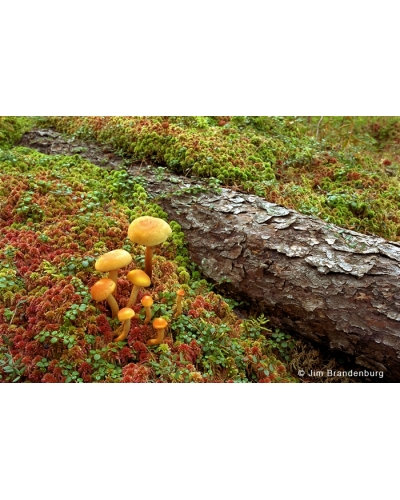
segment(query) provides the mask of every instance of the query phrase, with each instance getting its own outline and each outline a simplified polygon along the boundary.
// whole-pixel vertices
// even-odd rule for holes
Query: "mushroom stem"
[[[130,330],[131,323],[131,319],[129,318],[123,322],[122,329],[122,333],[113,341],[116,342],[121,341],[126,339]]]
[[[109,273],[108,278],[111,279],[117,284],[118,270],[116,269],[117,270],[113,270],[109,271]],[[117,291],[114,291],[114,295],[116,292]]]
[[[176,307],[176,311],[174,315],[175,318],[182,314],[182,301],[185,294],[184,290],[180,289],[177,293]]]
[[[127,303],[126,307],[131,307],[136,304],[138,293],[140,287],[134,285],[131,292],[130,297]]]
[[[161,318],[157,318],[153,321],[152,325],[157,335],[156,339],[151,339],[147,341],[148,346],[149,345],[154,345],[159,344],[163,341],[165,329],[168,325],[167,321],[164,318],[160,317]]]
[[[146,306],[144,307],[146,315],[144,322],[144,324],[148,324],[150,322],[151,318],[151,306]]]
[[[147,341],[147,344],[150,345],[154,345],[159,344],[164,340],[164,336],[165,328],[156,328],[157,335],[156,339],[151,339]]]
[[[106,300],[109,305],[111,309],[112,314],[112,318],[114,318],[118,315],[119,309],[119,307],[113,295],[109,295]]]
[[[147,246],[146,245],[145,256],[145,272],[150,278],[151,280],[152,276],[152,263],[153,247]]]

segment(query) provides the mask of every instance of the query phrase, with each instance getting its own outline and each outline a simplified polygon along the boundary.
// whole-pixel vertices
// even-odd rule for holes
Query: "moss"
[[[169,241],[154,249],[153,310],[155,315],[167,317],[170,327],[165,343],[157,347],[147,347],[146,342],[153,334],[151,327],[143,324],[141,306],[138,302],[127,341],[114,343],[114,333],[120,324],[112,319],[106,303],[94,303],[88,290],[103,275],[94,269],[94,262],[100,254],[122,246],[132,254],[133,262],[119,274],[116,299],[121,307],[125,305],[131,292],[131,286],[124,276],[131,269],[143,264],[143,249],[127,240],[127,229],[131,220],[138,215],[146,214],[168,219],[166,215],[158,205],[151,203],[144,186],[136,179],[131,182],[124,171],[106,172],[77,155],[70,157],[58,156],[50,157],[29,149],[17,147],[0,151],[0,167],[3,174],[0,184],[0,290],[0,380],[23,382],[199,382],[234,381],[239,382],[294,381],[281,360],[268,350],[268,341],[257,336],[257,344],[240,329],[240,322],[224,299],[210,291],[210,285],[199,278],[189,260],[181,225],[171,220],[172,235]],[[184,314],[173,320],[177,289],[186,289]],[[202,129],[204,122],[198,121],[198,128]]]
[[[49,117],[46,122],[64,132],[90,138],[118,147],[120,151],[142,161],[153,161],[184,174],[216,179],[223,184],[257,194],[272,202],[279,203],[307,214],[315,215],[330,222],[365,233],[370,232],[398,242],[400,210],[396,193],[400,192],[399,158],[394,146],[400,143],[399,118],[328,117],[321,120],[316,118],[266,117]],[[154,208],[146,211],[139,205],[131,215],[155,214]],[[119,172],[114,189],[117,194],[125,174]],[[391,215],[387,221],[387,210]]]

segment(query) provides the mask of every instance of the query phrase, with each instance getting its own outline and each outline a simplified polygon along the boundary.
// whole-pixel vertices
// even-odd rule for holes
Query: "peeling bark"
[[[365,235],[330,224],[311,216],[307,216],[269,202],[259,197],[226,189],[218,193],[208,188],[204,182],[171,175],[168,170],[146,166],[132,165],[129,169],[131,175],[145,177],[148,184],[148,191],[156,202],[183,227],[191,258],[200,268],[204,276],[220,284],[220,288],[237,298],[249,301],[257,310],[262,311],[270,318],[270,323],[292,333],[352,356],[358,364],[372,370],[384,371],[387,379],[400,380],[400,245],[378,237]]]

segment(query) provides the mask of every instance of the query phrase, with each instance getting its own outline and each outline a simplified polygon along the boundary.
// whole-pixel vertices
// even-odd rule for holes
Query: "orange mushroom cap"
[[[151,280],[149,276],[143,271],[138,269],[134,269],[127,274],[127,278],[130,282],[138,287],[146,287],[150,286],[151,282]]]
[[[126,266],[132,262],[132,257],[130,253],[123,249],[118,249],[111,251],[104,254],[97,259],[95,263],[95,268],[97,271],[104,272],[114,271]]]
[[[141,300],[141,304],[145,307],[149,307],[153,304],[153,300],[151,296],[149,295],[144,295]]]
[[[123,308],[118,312],[118,319],[122,322],[127,320],[130,319],[135,316],[135,312],[130,308],[127,307]]]
[[[152,324],[155,329],[159,329],[164,328],[168,325],[167,321],[163,318],[156,318],[153,322]]]
[[[147,247],[152,247],[162,243],[172,234],[172,230],[169,224],[162,219],[149,216],[141,216],[132,221],[128,228],[128,237],[133,242]]]
[[[113,293],[116,287],[115,283],[112,279],[106,278],[102,278],[93,285],[90,290],[91,295],[94,300],[98,302],[105,300]]]

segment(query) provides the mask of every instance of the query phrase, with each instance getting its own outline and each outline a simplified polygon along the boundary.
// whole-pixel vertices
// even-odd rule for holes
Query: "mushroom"
[[[135,316],[135,312],[130,308],[126,307],[121,309],[118,313],[118,319],[123,323],[122,326],[122,332],[114,341],[116,342],[121,341],[126,339],[129,333],[130,328],[131,324],[131,318]]]
[[[145,258],[145,271],[150,278],[152,277],[152,261],[153,247],[162,243],[172,234],[172,230],[169,224],[163,220],[159,218],[148,216],[141,216],[131,222],[128,228],[128,236],[131,241],[146,247]]]
[[[175,318],[179,316],[182,312],[182,301],[185,294],[185,292],[183,289],[179,289],[177,292],[176,309],[176,311],[174,315]]]
[[[111,279],[107,278],[102,278],[93,285],[90,290],[91,295],[94,300],[98,302],[106,300],[109,305],[111,309],[113,318],[117,316],[119,309],[118,305],[113,295],[112,295],[115,290],[116,286],[115,282]]]
[[[131,307],[131,306],[135,305],[137,298],[138,292],[140,287],[148,287],[151,283],[150,277],[143,271],[138,269],[136,269],[129,272],[126,277],[133,285],[130,297],[127,303],[127,307]]]
[[[117,285],[118,269],[122,268],[128,265],[132,262],[132,257],[129,252],[123,249],[118,249],[111,251],[104,254],[97,259],[95,263],[95,270],[102,272],[109,272],[108,278],[112,279]]]
[[[147,341],[148,346],[149,345],[154,345],[159,344],[163,341],[164,337],[165,328],[166,328],[168,324],[166,320],[163,318],[156,318],[153,322],[152,324],[155,331],[156,331],[157,335],[156,339],[151,339]]]
[[[144,295],[142,299],[141,298],[141,303],[145,309],[146,315],[144,322],[144,324],[148,324],[150,322],[152,313],[151,311],[151,307],[153,304],[153,300],[151,296],[149,295]]]

